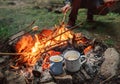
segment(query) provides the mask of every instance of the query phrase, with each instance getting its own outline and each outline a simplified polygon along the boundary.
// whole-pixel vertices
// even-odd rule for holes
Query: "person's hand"
[[[63,13],[67,13],[71,8],[72,7],[68,4],[65,5],[65,6],[61,8],[61,9]]]
[[[112,6],[115,2],[115,0],[105,0],[105,5],[108,7]]]

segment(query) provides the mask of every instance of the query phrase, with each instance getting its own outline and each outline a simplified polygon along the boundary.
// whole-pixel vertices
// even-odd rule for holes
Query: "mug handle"
[[[84,58],[84,59],[81,63],[81,65],[87,61],[85,56],[83,55],[79,56],[82,58]],[[80,60],[81,62],[81,59]]]

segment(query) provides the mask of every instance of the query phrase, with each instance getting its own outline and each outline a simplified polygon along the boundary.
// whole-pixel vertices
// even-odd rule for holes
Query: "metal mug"
[[[63,73],[63,57],[62,57],[58,55],[54,56],[51,56],[50,59],[50,70],[53,75],[59,75]]]
[[[86,62],[86,60],[85,56],[82,55],[82,57],[79,52],[74,50],[68,50],[68,51],[63,54],[63,55],[65,59],[65,69],[70,72],[75,72],[79,70],[80,70],[81,65]],[[84,58],[84,60],[83,61],[80,59]]]

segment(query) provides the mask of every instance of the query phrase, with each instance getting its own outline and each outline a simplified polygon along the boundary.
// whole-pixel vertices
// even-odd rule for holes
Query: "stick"
[[[17,33],[14,33],[16,34],[18,33],[25,30],[26,28],[30,28],[35,23],[35,20],[30,24],[26,27],[25,28],[19,31]],[[3,42],[4,44],[1,49],[4,48],[4,45],[6,45],[8,41],[10,42],[14,41],[15,39],[21,36],[19,36],[11,40],[7,39]],[[25,34],[31,32],[32,30],[29,31],[25,33]],[[10,37],[13,36],[14,34],[13,34],[8,37]],[[24,35],[24,34],[23,35]],[[21,35],[22,36],[22,35]],[[5,47],[6,47],[6,46]]]
[[[66,18],[66,13],[65,12],[62,20],[62,24],[65,20]]]
[[[25,31],[27,27],[28,28],[29,28],[35,23],[35,19],[33,22],[32,20],[32,24],[31,22],[28,26],[21,30],[14,34],[20,33],[18,32]],[[11,35],[10,37],[14,35],[15,34]]]
[[[25,53],[1,53],[0,51],[0,55],[20,55]]]
[[[45,47],[45,51],[41,53],[41,54],[53,49],[56,47],[58,47],[64,45],[64,44],[59,45],[60,43],[68,41],[69,40],[65,40],[60,42],[56,44],[55,44]],[[48,49],[47,50],[47,48],[48,48]]]
[[[30,28],[35,22],[34,20],[33,22],[26,27],[25,26],[25,29],[21,30],[16,33],[16,34],[20,32],[25,30],[27,28]],[[33,30],[30,30],[24,34],[17,37],[11,40],[9,40],[9,42],[14,40],[19,37],[25,35],[27,33],[29,33]],[[10,37],[13,36],[12,34]]]
[[[26,53],[4,53],[0,52],[0,55],[4,55],[2,56],[9,55],[9,56],[12,55],[21,55]],[[52,48],[56,47],[56,44],[54,44],[54,45],[47,46],[45,49],[47,49],[47,51],[48,51]],[[57,43],[58,44],[60,44],[61,43],[66,41],[67,40]],[[46,48],[51,47],[50,49],[48,49]],[[61,45],[57,45],[59,46]],[[51,46],[55,46],[53,47]],[[45,50],[44,52],[46,52]],[[29,54],[28,52],[27,54]]]
[[[15,39],[25,35],[28,33],[32,32],[32,30],[29,30],[29,31],[13,39],[9,40],[9,42],[11,42],[15,40]]]
[[[53,37],[52,37],[46,41],[46,42],[51,40],[67,32],[71,30],[75,29],[80,25],[84,23],[80,23],[70,28],[64,32]],[[51,46],[53,46],[57,47],[55,43],[54,45],[51,45],[44,48],[45,50],[44,52],[40,52],[40,53],[44,53],[50,50],[51,48],[47,50],[46,50],[48,47],[52,47],[52,49],[55,48]],[[65,41],[61,41],[64,42],[68,40],[63,40]],[[60,42],[58,43],[56,44],[58,44],[62,43]],[[60,46],[59,44],[58,46]]]
[[[50,38],[51,39],[46,40],[48,41],[53,39],[65,33],[70,31],[71,30],[75,29],[79,26],[83,24],[84,23],[80,23],[70,28],[62,33]]]

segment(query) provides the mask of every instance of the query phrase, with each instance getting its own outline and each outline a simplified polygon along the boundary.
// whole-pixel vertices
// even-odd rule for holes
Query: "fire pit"
[[[90,39],[86,37],[81,33],[76,33],[71,30],[75,28],[73,28],[69,29],[65,28],[65,24],[61,24],[60,26],[55,26],[53,30],[47,29],[42,30],[40,33],[36,33],[35,35],[32,35],[28,33],[24,35],[11,46],[15,46],[15,48],[16,52],[10,54],[15,55],[6,63],[10,66],[2,66],[3,71],[6,77],[5,78],[6,80],[11,82],[11,79],[15,79],[17,74],[22,79],[17,79],[16,81],[13,82],[17,82],[20,80],[22,84],[27,83],[34,83],[32,84],[41,83],[63,84],[65,83],[70,84],[89,83],[93,84],[94,83],[101,83],[104,79],[103,80],[99,72],[101,69],[101,65],[105,60],[104,53],[108,47],[104,44],[98,40],[94,39]],[[85,58],[80,58],[81,62],[85,60],[86,60],[84,63],[79,66],[79,64],[78,63],[76,67],[74,67],[74,69],[77,68],[77,70],[72,72],[69,72],[69,67],[67,71],[65,68],[66,64],[64,60],[62,65],[63,71],[63,73],[58,75],[57,76],[52,73],[51,72],[50,68],[51,66],[50,61],[50,57],[53,56],[63,56],[65,52],[70,51],[68,50],[73,50],[78,52],[79,54],[80,52],[80,56],[85,56]],[[68,61],[68,67],[71,66]],[[73,63],[72,66],[75,66]],[[75,54],[74,52],[73,56]],[[113,77],[115,75],[114,73]]]

